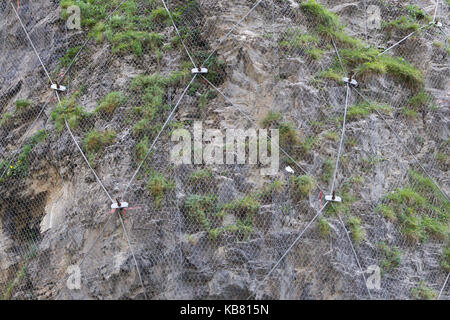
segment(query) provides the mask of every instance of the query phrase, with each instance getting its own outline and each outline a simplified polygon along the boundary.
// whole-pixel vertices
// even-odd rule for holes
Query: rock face
[[[345,83],[326,74],[340,68],[331,39],[316,31],[317,20],[296,1],[263,1],[242,21],[235,26],[256,1],[207,0],[190,2],[170,1],[169,7],[177,16],[178,32],[163,11],[154,14],[160,5],[136,0],[136,7],[119,8],[104,25],[83,25],[83,31],[67,30],[58,1],[21,1],[18,12],[51,78],[69,87],[57,98],[11,6],[4,1],[0,6],[0,291],[4,299],[312,299],[398,299],[423,298],[441,290],[448,272],[442,252],[448,241],[448,200],[436,194],[425,200],[437,207],[443,202],[444,211],[426,210],[438,223],[424,228],[427,237],[420,242],[404,235],[406,209],[393,220],[379,211],[380,204],[391,204],[385,197],[399,188],[416,188],[410,177],[412,171],[433,179],[444,194],[448,194],[448,75],[448,46],[445,27],[440,31],[425,29],[388,53],[403,58],[424,75],[423,89],[428,98],[415,105],[412,99],[422,92],[389,72],[360,75],[358,91],[391,111],[370,109],[353,89],[349,90],[348,105],[367,108],[357,115],[358,108],[349,109],[339,169],[336,173],[335,190],[343,197],[343,204],[330,204],[319,219],[317,215],[331,184],[339,146],[347,92]],[[270,110],[279,113],[282,119],[273,120],[276,125],[290,123],[295,130],[293,139],[288,129],[281,137],[280,172],[275,176],[260,176],[260,166],[248,164],[218,165],[192,164],[174,165],[170,160],[171,132],[182,127],[191,132],[194,121],[202,121],[205,129],[254,128],[265,121]],[[345,24],[344,34],[365,40],[363,1],[318,1]],[[373,47],[388,48],[403,37],[385,27],[369,30],[367,42]],[[199,66],[215,47],[217,51],[206,65],[210,71],[206,78],[221,90],[219,94],[199,75],[185,91],[191,78],[188,51]],[[409,13],[400,0],[378,4],[388,21]],[[122,24],[130,14],[146,27],[136,32],[153,33],[151,39],[133,32]],[[370,266],[381,267],[381,287],[367,289]],[[109,208],[116,197],[131,204],[120,216]],[[67,272],[70,265],[79,267],[82,287],[72,289],[68,283],[78,274]],[[149,155],[147,151],[175,105],[176,111]],[[434,12],[433,1],[410,1],[432,17]],[[83,48],[73,66],[64,62],[71,48]],[[296,186],[294,176],[309,175],[314,181],[304,192],[304,179]],[[93,134],[113,132],[113,142],[106,142]],[[353,67],[345,51],[340,51],[348,72]],[[442,20],[448,16],[448,6],[443,5],[438,16]],[[23,111],[16,106],[19,99],[31,102]],[[346,44],[336,36],[336,46],[343,50]],[[295,170],[294,175],[281,170],[289,165]],[[448,285],[439,298],[449,298]],[[415,200],[405,196],[403,200],[413,206]],[[93,17],[101,20],[109,18],[106,14]],[[111,5],[104,5],[107,12],[115,10]],[[184,43],[179,42],[178,31],[183,34]],[[423,197],[431,196],[425,185]],[[78,144],[88,159],[82,158]],[[358,232],[365,235],[357,242]]]

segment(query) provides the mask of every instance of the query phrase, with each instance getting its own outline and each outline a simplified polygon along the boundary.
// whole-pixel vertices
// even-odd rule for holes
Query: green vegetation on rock
[[[379,205],[377,211],[390,220],[399,223],[400,230],[409,240],[425,242],[429,237],[447,240],[449,235],[449,224],[450,204],[430,179],[425,177],[414,171],[410,171],[409,175],[410,181],[410,185],[394,190],[385,197],[385,203]]]

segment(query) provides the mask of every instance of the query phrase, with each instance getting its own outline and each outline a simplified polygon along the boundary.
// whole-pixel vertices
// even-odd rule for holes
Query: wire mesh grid
[[[177,299],[448,299],[448,124],[448,72],[447,5],[441,1],[407,4],[364,1],[348,4],[343,1],[168,1],[140,1],[24,1],[0,3],[0,68],[1,228],[1,289],[3,299]],[[210,128],[217,134],[228,129],[279,129],[280,169],[275,176],[260,176],[261,164],[196,161],[178,165],[171,161],[175,131],[194,138],[200,125],[211,157],[224,160],[223,141],[205,138]],[[68,285],[68,266],[80,268],[82,289],[70,290]],[[68,29],[74,4],[80,11],[81,29]],[[247,152],[262,141],[248,139],[241,147]],[[341,203],[329,202],[324,198],[334,192],[343,199]],[[372,272],[381,274],[380,288],[370,281]],[[342,77],[358,80],[358,88],[345,84]],[[49,85],[66,86],[66,91],[53,91]],[[208,69],[207,74],[196,74],[202,66]],[[192,154],[199,154],[194,142]],[[111,209],[111,202],[122,209]]]

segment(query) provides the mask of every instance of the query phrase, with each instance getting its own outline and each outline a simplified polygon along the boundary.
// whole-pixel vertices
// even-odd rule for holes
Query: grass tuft
[[[391,76],[396,79],[405,83],[412,88],[416,89],[423,86],[424,81],[424,77],[422,72],[411,64],[405,61],[404,59],[384,54],[376,57],[375,60],[361,64],[356,69],[361,75],[376,74],[384,75],[387,74]]]
[[[115,131],[105,131],[103,132],[95,130],[90,130],[87,134],[83,140],[83,144],[82,145],[84,150],[87,154],[87,157],[91,163],[94,159],[95,155],[101,151],[105,147],[114,143],[116,135]]]
[[[261,123],[263,128],[265,129],[277,127],[280,123],[282,119],[282,117],[281,113],[274,111],[270,110],[268,113]]]
[[[362,102],[352,106],[348,109],[347,116],[347,117],[350,121],[359,119],[364,118],[368,116],[376,110],[380,111],[381,113],[388,114],[392,112],[392,108],[389,106],[385,104],[379,104],[372,102]]]
[[[359,218],[355,217],[351,217],[348,219],[348,223],[353,241],[357,244],[358,244],[363,240],[365,236],[365,232],[361,226],[361,221]]]
[[[337,16],[333,13],[329,11],[324,7],[320,4],[314,0],[307,0],[306,2],[302,2],[300,5],[301,10],[313,17],[317,23],[325,27],[334,28],[340,28],[339,20]]]
[[[319,233],[323,239],[330,235],[331,231],[331,229],[330,225],[326,219],[322,217],[320,219],[319,217],[318,224]]]
[[[55,123],[55,127],[58,132],[61,132],[64,126],[66,119],[68,124],[71,129],[75,129],[79,125],[81,121],[90,115],[81,107],[76,104],[76,101],[79,96],[83,92],[83,88],[81,88],[71,96],[67,98],[62,99],[62,101],[57,105],[55,109],[51,114],[51,120]]]
[[[14,102],[15,107],[15,113],[16,113],[20,112],[24,110],[28,107],[30,106],[31,102],[27,100],[23,99],[19,99]]]
[[[314,189],[316,185],[312,177],[305,175],[301,175],[303,176],[292,176],[289,181],[291,191],[297,199],[304,198],[308,196],[310,192]]]
[[[28,173],[28,168],[30,161],[30,156],[34,148],[40,143],[47,139],[47,134],[45,130],[38,130],[31,138],[27,139],[22,149],[15,162],[13,162],[7,167],[8,163],[6,161],[0,162],[0,171],[2,172],[6,169],[4,177],[0,181],[1,182],[10,177],[17,177],[21,178],[25,177]]]
[[[420,300],[435,300],[437,297],[437,293],[429,287],[428,288],[424,282],[419,282],[418,286],[414,288],[411,289],[411,296],[413,299]]]
[[[425,177],[414,171],[409,171],[410,182],[408,186],[394,190],[385,197],[386,203],[379,205],[377,211],[387,218],[392,221],[398,221],[400,225],[400,231],[410,240],[416,242],[420,241],[424,242],[430,237],[447,240],[449,235],[449,220],[450,204],[430,179]]]
[[[401,262],[402,253],[400,249],[397,247],[389,247],[386,243],[382,242],[378,244],[378,245],[381,255],[382,258],[380,262],[380,266],[383,272],[387,272],[399,266]]]
[[[173,182],[169,181],[162,175],[156,172],[153,172],[147,184],[147,189],[152,197],[154,198],[154,204],[156,208],[160,208],[163,199],[165,194],[170,191],[174,189],[175,185]]]
[[[95,111],[96,112],[100,112],[109,115],[113,114],[117,107],[125,101],[125,99],[120,92],[112,92],[108,94],[100,101],[100,102],[98,106]]]
[[[190,182],[195,184],[200,183],[205,183],[209,182],[213,178],[213,174],[211,170],[212,169],[201,169],[203,170],[199,170],[193,173],[189,176],[189,180]]]

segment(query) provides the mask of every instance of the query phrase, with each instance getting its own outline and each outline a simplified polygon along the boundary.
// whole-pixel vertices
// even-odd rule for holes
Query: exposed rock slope
[[[98,7],[81,5],[83,31],[65,29],[65,8],[56,1],[21,1],[19,13],[52,79],[68,86],[59,103],[40,64],[9,3],[0,3],[0,175],[0,288],[4,299],[246,299],[250,297],[280,299],[383,299],[436,298],[449,271],[448,248],[449,219],[448,192],[448,24],[448,5],[440,6],[438,17],[445,26],[424,28],[379,59],[378,54],[434,18],[434,1],[367,1],[379,8],[383,22],[377,30],[369,26],[366,43],[363,1],[314,1],[263,1],[224,40],[220,41],[257,1],[167,1],[187,49],[199,67],[213,49],[218,50],[208,62],[208,79],[241,110],[239,112],[199,76],[184,96],[183,92],[191,79],[190,59],[160,1],[127,1],[104,24],[96,21],[106,19],[120,1],[94,1]],[[249,165],[175,165],[170,162],[171,139],[169,134],[176,128],[192,129],[194,121],[202,120],[204,128],[221,129],[255,127],[241,112],[246,113],[258,125],[280,129],[280,144],[293,159],[281,155],[280,173],[274,177],[260,176],[260,167]],[[339,146],[347,92],[341,78],[351,71],[357,72],[358,90],[374,102],[368,103],[350,89],[344,146],[335,186],[344,203],[327,207],[321,218],[308,225],[320,209],[319,190],[329,190]],[[66,127],[65,120],[109,195],[127,201],[135,209],[125,212],[125,232],[118,216],[110,212],[110,200],[81,155]],[[131,179],[168,115],[179,101],[179,108],[135,178]],[[371,265],[382,268],[381,288],[367,290],[364,273]],[[67,270],[70,265],[80,265],[83,286],[78,290],[67,289]],[[269,277],[269,272],[305,228],[306,232]],[[345,71],[341,69],[331,38],[336,42]],[[73,64],[69,64],[86,40],[90,39]],[[283,170],[288,164],[296,171],[293,176]],[[17,100],[29,101],[22,110]],[[448,286],[440,297],[448,298]]]

